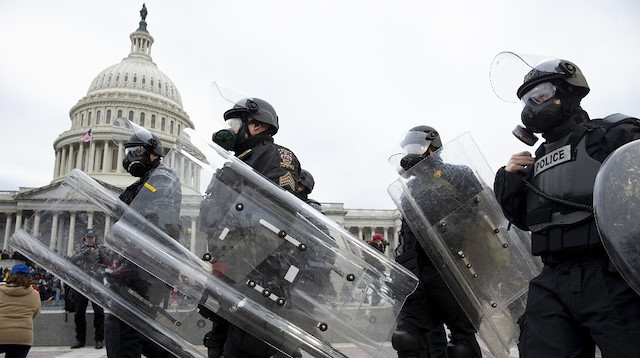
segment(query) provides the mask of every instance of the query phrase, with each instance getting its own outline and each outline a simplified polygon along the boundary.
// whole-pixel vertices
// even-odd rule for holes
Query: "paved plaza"
[[[48,303],[44,305],[42,314],[35,319],[35,344],[28,353],[28,358],[107,358],[106,348],[94,349],[92,320],[93,310],[87,309],[87,347],[73,350],[69,348],[75,341],[75,335],[73,319],[73,314],[65,314],[60,305],[52,305]],[[334,343],[334,346],[350,358],[366,358],[371,356],[354,345],[349,343]],[[206,348],[200,344],[208,325],[202,332],[186,326],[184,328],[193,330],[191,342],[206,356]],[[388,341],[382,344],[384,350],[391,357],[398,357]],[[513,347],[508,358],[519,358],[517,348]],[[483,345],[483,358],[494,358]],[[308,355],[303,355],[304,358],[312,358]],[[601,357],[598,351],[595,357]],[[0,358],[4,358],[4,354],[0,354]]]
[[[91,347],[87,347],[79,349],[70,349],[67,347],[33,347],[29,353],[28,358],[107,358],[106,351],[104,348],[98,350]],[[349,344],[336,344],[339,349],[351,358],[362,358],[371,357],[354,346]],[[396,356],[390,344],[391,343],[383,344],[385,351],[389,353],[391,357],[396,357]],[[517,351],[513,351],[509,358],[518,358]],[[200,346],[201,351],[206,355],[206,347]],[[485,352],[484,358],[489,358],[492,356]]]

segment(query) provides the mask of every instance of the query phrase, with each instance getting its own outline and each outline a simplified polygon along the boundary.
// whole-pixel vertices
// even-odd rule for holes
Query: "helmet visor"
[[[229,109],[235,107],[236,103],[242,99],[251,97],[248,93],[220,84],[214,81],[211,86],[211,92],[210,90],[211,98],[212,112],[216,118],[219,118],[225,120],[234,117],[241,118],[241,114],[235,114],[232,116],[225,116]]]
[[[139,144],[146,144],[150,143],[153,137],[150,131],[145,128],[138,125],[132,122],[125,118],[120,117],[115,120],[112,125],[112,140],[117,146],[125,147],[132,135],[134,135],[140,140]]]
[[[546,68],[547,61],[553,60],[560,61],[553,57],[530,54],[523,54],[505,51],[495,56],[490,67],[489,75],[492,88],[496,96],[505,102],[514,103],[518,103],[519,99],[517,95],[518,88],[523,84],[524,77],[533,69],[537,69],[541,71],[556,72],[556,70],[551,68]],[[540,64],[545,64],[545,68],[539,68]]]
[[[430,139],[428,133],[417,131],[410,131],[405,134],[401,140],[400,145],[402,149],[404,154],[412,154],[421,155],[425,153],[428,149],[433,139]]]
[[[530,103],[535,104],[541,104],[549,100],[555,96],[556,90],[556,86],[555,86],[549,82],[545,82],[538,85],[523,95],[521,102],[523,106],[525,106]]]

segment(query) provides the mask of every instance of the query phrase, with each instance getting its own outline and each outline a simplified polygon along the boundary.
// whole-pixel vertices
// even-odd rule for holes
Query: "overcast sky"
[[[281,127],[275,141],[294,151],[302,164],[316,178],[316,189],[311,196],[321,202],[344,202],[346,208],[394,209],[386,189],[398,174],[386,159],[399,150],[398,142],[402,134],[415,125],[426,124],[438,128],[445,143],[466,132],[470,132],[494,171],[506,163],[512,153],[529,148],[510,134],[520,117],[521,104],[503,102],[494,95],[489,80],[489,66],[497,53],[507,51],[554,56],[574,61],[583,71],[592,90],[582,103],[593,119],[617,112],[640,116],[639,86],[640,76],[640,3],[636,0],[587,1],[494,1],[360,0],[288,1],[272,0],[194,1],[146,0],[148,31],[155,39],[151,54],[159,69],[169,76],[180,91],[185,109],[201,135],[208,138],[223,120],[212,112],[210,87],[213,80],[270,102],[278,112]],[[0,133],[0,190],[15,190],[19,187],[39,187],[49,184],[53,176],[54,140],[71,126],[69,110],[85,95],[92,80],[104,69],[121,61],[130,51],[129,34],[137,29],[142,1],[18,1],[0,0],[0,110],[3,129]]]

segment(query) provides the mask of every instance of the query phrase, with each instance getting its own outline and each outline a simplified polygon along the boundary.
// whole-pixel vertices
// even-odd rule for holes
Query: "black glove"
[[[200,315],[206,319],[211,319],[211,317],[213,317],[215,313],[202,304],[198,304],[197,308]],[[206,335],[205,338],[206,340]]]

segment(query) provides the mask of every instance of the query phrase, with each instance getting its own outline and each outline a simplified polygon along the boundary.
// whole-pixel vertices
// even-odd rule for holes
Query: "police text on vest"
[[[534,176],[536,176],[542,172],[553,167],[557,165],[571,160],[571,145],[566,145],[547,154],[535,161],[534,166]]]

